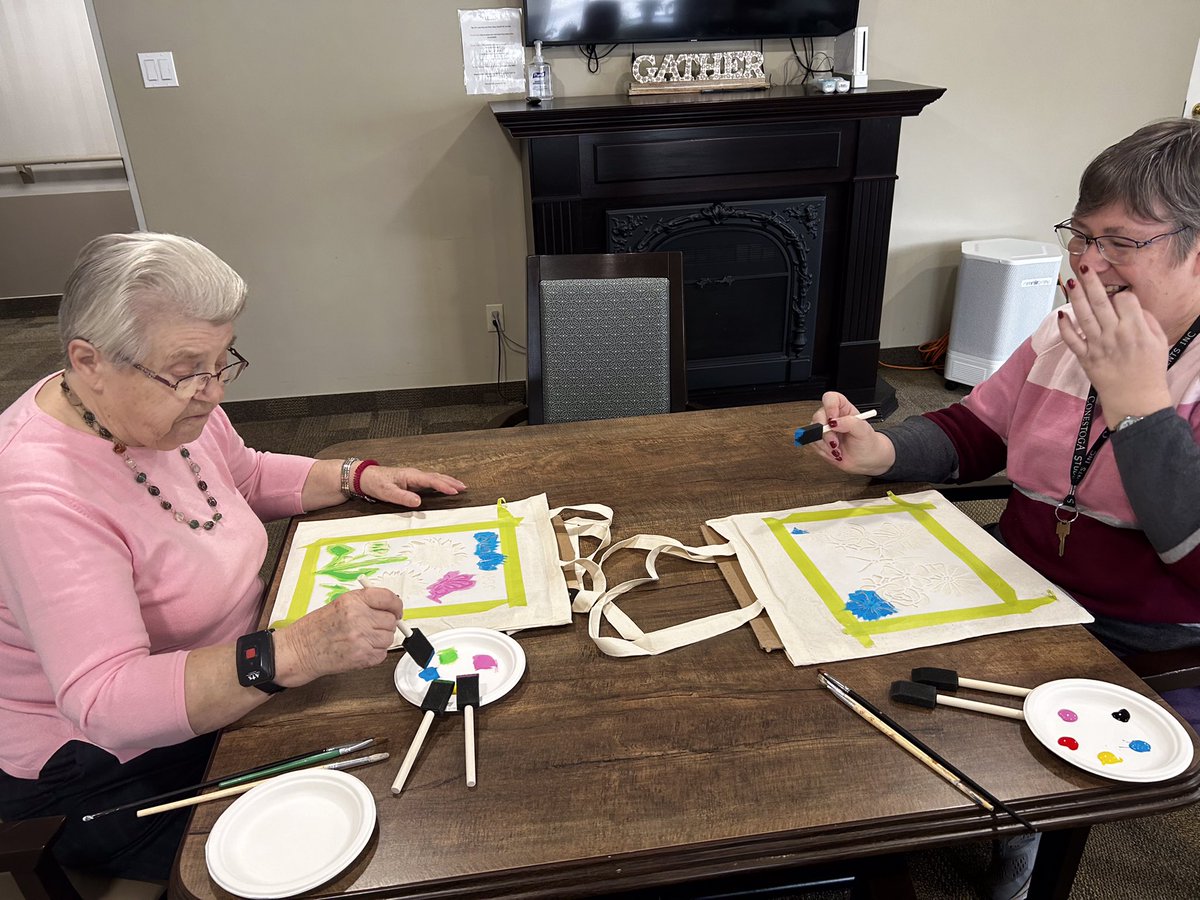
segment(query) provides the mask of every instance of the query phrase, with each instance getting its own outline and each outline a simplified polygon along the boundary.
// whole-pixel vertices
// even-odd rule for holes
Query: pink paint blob
[[[1057,712],[1059,716],[1063,721],[1070,722],[1077,722],[1078,716],[1074,711],[1067,709],[1062,709]]]
[[[1057,742],[1060,745],[1072,750],[1077,750],[1079,745],[1077,741],[1073,738],[1064,736],[1059,738]]]
[[[485,654],[477,654],[473,656],[473,666],[478,671],[490,669],[496,669],[498,666],[497,662],[492,656]]]

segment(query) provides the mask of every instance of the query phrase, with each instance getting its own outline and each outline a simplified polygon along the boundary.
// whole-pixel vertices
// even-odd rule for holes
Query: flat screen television
[[[733,40],[836,36],[857,25],[859,0],[523,0],[526,45],[540,39],[544,45],[571,45]]]

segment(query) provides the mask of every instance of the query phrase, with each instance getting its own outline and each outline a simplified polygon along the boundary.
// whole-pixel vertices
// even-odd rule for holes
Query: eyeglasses
[[[215,373],[197,373],[172,382],[140,364],[133,363],[133,367],[146,376],[172,389],[181,399],[190,399],[207,387],[212,379],[217,379],[220,384],[226,385],[236,380],[250,363],[233,347],[229,347],[228,352],[233,355],[236,361],[225,366]]]
[[[1094,244],[1102,258],[1114,265],[1123,265],[1132,262],[1138,250],[1164,238],[1171,237],[1185,230],[1185,225],[1171,232],[1160,234],[1143,241],[1124,236],[1111,235],[1089,236],[1072,227],[1069,219],[1054,226],[1060,244],[1071,256],[1080,256],[1086,252],[1088,245]]]

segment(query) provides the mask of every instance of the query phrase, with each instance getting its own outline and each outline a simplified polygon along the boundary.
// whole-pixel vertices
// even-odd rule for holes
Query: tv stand
[[[741,398],[817,399],[825,389],[841,390],[859,407],[895,408],[894,390],[878,375],[879,333],[901,122],[941,97],[944,88],[877,80],[865,89],[830,95],[805,86],[779,86],[762,91],[556,98],[533,108],[521,100],[490,103],[496,121],[523,146],[535,254],[683,250],[690,397],[699,403],[730,404]],[[761,260],[760,268],[744,265],[746,259]]]

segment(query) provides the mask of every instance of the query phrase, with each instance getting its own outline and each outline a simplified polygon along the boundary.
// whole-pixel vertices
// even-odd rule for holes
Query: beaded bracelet
[[[348,457],[343,462],[341,466],[340,479],[340,491],[347,497],[353,496],[352,487],[353,486],[351,474],[354,468],[361,460],[354,457]]]
[[[378,462],[372,459],[359,461],[354,471],[352,478],[352,495],[358,498],[371,502],[377,502],[375,499],[364,494],[361,489],[361,478],[364,471],[371,466],[379,466]]]

